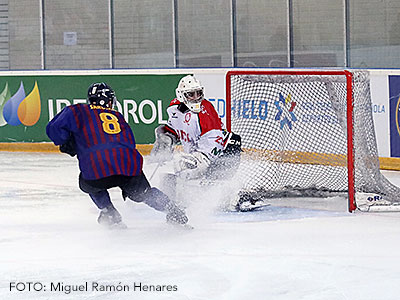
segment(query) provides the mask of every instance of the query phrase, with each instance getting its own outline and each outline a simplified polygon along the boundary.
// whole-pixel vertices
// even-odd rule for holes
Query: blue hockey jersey
[[[84,104],[75,104],[77,105],[67,106],[50,121],[46,128],[46,133],[55,145],[61,145],[67,143],[72,137],[75,141],[80,170],[84,179],[93,180],[115,175],[119,175],[134,176],[139,175],[142,171],[143,158],[137,150],[133,133],[129,125],[124,119],[122,115],[117,111],[100,106]]]

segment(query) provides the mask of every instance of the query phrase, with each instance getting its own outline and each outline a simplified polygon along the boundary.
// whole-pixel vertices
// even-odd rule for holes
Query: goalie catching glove
[[[173,146],[177,143],[178,139],[172,130],[163,125],[160,125],[155,130],[155,142],[151,151],[149,158],[149,162],[156,162],[161,163],[172,159],[173,150]]]
[[[174,165],[175,173],[180,177],[184,179],[195,179],[201,177],[207,170],[210,164],[210,160],[204,153],[200,152],[195,152],[188,154],[182,154],[174,161]]]

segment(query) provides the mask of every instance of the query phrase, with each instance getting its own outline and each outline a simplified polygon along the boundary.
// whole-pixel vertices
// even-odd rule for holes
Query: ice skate
[[[111,205],[107,207],[102,209],[101,210],[99,216],[97,220],[100,225],[107,227],[111,229],[124,229],[128,227],[122,222],[122,218],[119,212]]]
[[[185,228],[189,229],[193,229],[192,225],[187,224],[188,220],[188,219],[184,211],[179,208],[173,203],[170,202],[167,206],[167,211],[166,220],[168,224],[175,225]]]
[[[251,195],[243,193],[238,194],[238,200],[235,206],[235,210],[241,212],[247,212],[257,210],[269,205],[271,204],[266,203],[261,199],[254,199]]]

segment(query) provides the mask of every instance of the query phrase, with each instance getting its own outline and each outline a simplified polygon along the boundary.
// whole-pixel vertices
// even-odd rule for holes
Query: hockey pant
[[[96,180],[85,180],[80,173],[79,179],[79,186],[82,191],[89,194],[96,206],[100,209],[107,207],[112,204],[108,191],[108,189],[115,187],[119,187],[122,191],[123,198],[129,197],[133,202],[144,202],[149,206],[159,211],[166,211],[166,208],[170,201],[169,197],[156,188],[151,187],[147,179],[143,173],[139,174],[141,175],[135,176],[114,175]]]

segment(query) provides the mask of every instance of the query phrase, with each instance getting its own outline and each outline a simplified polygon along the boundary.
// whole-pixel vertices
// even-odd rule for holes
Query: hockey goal
[[[244,151],[244,162],[241,166],[241,175],[244,179],[242,191],[264,197],[290,197],[309,196],[325,197],[338,193],[347,196],[349,212],[358,209],[370,211],[372,207],[399,207],[400,189],[387,180],[380,172],[378,154],[372,114],[369,81],[369,73],[365,71],[324,71],[229,71],[226,76],[226,83],[227,109],[227,129],[241,135]]]

